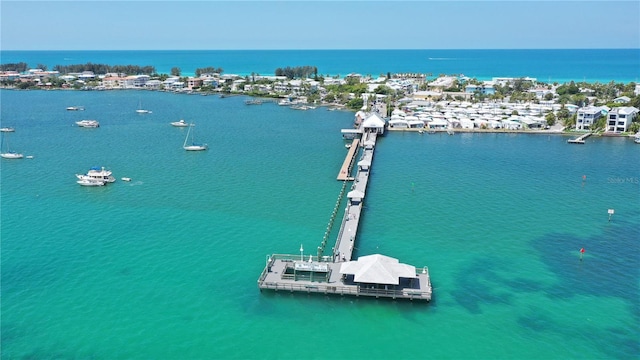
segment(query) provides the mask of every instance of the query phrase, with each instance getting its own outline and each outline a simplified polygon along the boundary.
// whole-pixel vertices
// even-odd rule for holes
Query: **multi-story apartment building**
[[[632,107],[615,107],[608,112],[607,119],[606,131],[615,133],[626,132],[628,129],[631,123],[638,115],[639,109]]]

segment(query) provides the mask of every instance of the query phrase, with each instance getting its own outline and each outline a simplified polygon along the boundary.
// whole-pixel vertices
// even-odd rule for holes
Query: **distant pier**
[[[354,139],[338,176],[338,180],[353,182],[347,195],[347,203],[335,245],[330,254],[325,254],[324,249],[336,209],[321,245],[311,253],[306,253],[302,244],[299,254],[277,254],[267,255],[265,267],[258,280],[258,286],[261,291],[266,290],[374,297],[379,298],[404,299],[431,301],[432,291],[429,272],[426,266],[419,268],[401,263],[396,259],[379,254],[360,256],[357,260],[352,260],[365,197],[377,139],[384,130],[379,127],[379,122],[375,122],[376,126],[368,128],[366,118],[363,124],[362,139]],[[354,158],[360,153],[355,176],[351,177]],[[341,199],[345,188],[338,199]]]

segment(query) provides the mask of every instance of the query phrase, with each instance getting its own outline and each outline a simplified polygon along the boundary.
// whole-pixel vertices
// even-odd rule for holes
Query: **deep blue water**
[[[640,49],[574,49],[554,50],[217,50],[201,51],[173,50],[141,51],[0,51],[1,63],[27,62],[32,68],[42,63],[50,68],[57,65],[83,64],[88,62],[113,65],[127,65],[154,66],[159,73],[169,73],[173,67],[179,67],[184,75],[193,74],[197,68],[211,67],[222,68],[226,74],[247,74],[273,75],[277,68],[301,66],[316,66],[321,75],[342,76],[351,73],[376,76],[381,74],[410,72],[432,74],[431,76],[460,74],[486,81],[494,77],[533,77],[544,82],[586,81],[591,82],[638,82],[640,78]]]

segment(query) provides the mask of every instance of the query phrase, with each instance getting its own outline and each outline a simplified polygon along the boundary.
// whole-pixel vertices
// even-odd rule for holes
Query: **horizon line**
[[[548,48],[537,48],[533,47],[531,48],[352,48],[324,48],[288,49],[284,48],[268,49],[184,49],[0,49],[0,51],[412,51],[435,50],[459,51],[460,50],[466,51],[489,50],[509,51],[516,50],[640,50],[640,47],[633,47],[625,48],[613,47],[609,48],[605,47],[601,48],[562,48],[558,47]]]

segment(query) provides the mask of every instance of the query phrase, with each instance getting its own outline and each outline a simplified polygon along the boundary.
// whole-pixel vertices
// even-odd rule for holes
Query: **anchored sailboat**
[[[2,134],[2,149],[0,155],[0,157],[8,159],[20,159],[24,157],[23,153],[19,153],[10,150],[8,142],[5,138],[5,134]]]
[[[143,109],[142,106],[141,101],[139,101],[139,105],[137,111],[136,109],[136,113],[143,114],[147,113],[151,113],[151,111],[149,110]]]
[[[189,127],[189,128],[187,132],[183,146],[184,149],[188,151],[198,151],[205,150],[209,149],[207,144],[196,143],[194,139],[194,133],[191,129],[196,125],[191,123],[190,122]],[[191,136],[191,144],[187,145],[189,138],[190,134]]]

